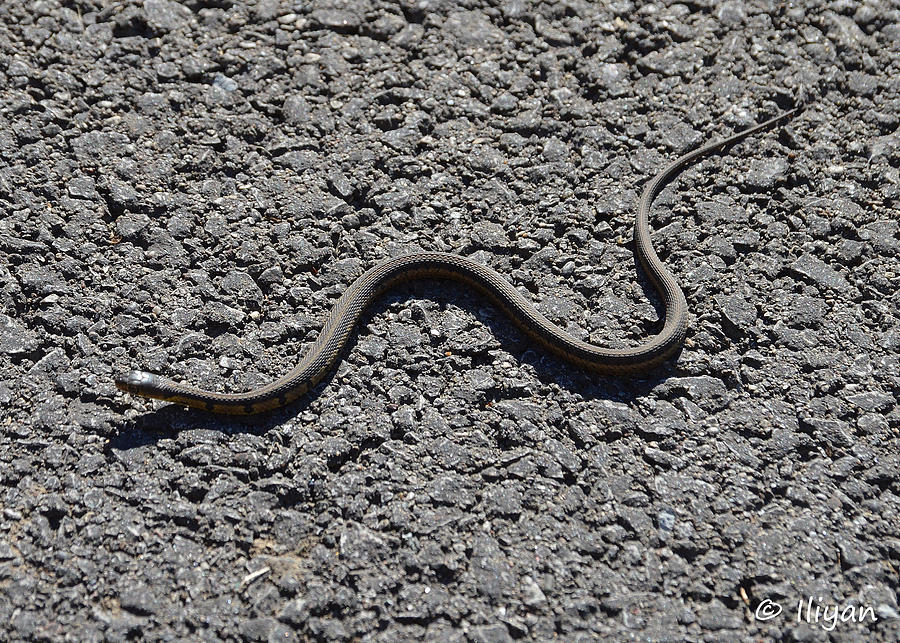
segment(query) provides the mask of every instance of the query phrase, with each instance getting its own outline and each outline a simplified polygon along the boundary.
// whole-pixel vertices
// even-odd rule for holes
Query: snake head
[[[143,394],[147,391],[154,388],[158,383],[158,377],[154,374],[142,371],[133,371],[125,375],[120,375],[115,378],[115,384],[118,389],[133,394]]]

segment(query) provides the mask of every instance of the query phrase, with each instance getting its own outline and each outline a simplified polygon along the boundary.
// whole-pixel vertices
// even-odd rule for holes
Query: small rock
[[[116,206],[121,209],[125,209],[134,206],[138,200],[138,193],[131,185],[115,178],[110,178],[108,183],[109,195],[109,200]]]
[[[99,197],[96,189],[94,180],[90,177],[84,176],[79,176],[69,180],[67,187],[69,194],[75,198],[90,199]]]
[[[644,458],[649,462],[665,469],[672,468],[677,461],[676,457],[670,453],[655,448],[647,447],[644,451]]]
[[[118,218],[115,223],[116,231],[121,238],[129,240],[135,238],[141,231],[145,229],[150,222],[150,218],[146,215],[142,213],[128,213]]]
[[[512,643],[513,639],[509,633],[507,626],[503,624],[495,624],[493,625],[485,625],[475,628],[470,632],[469,636],[472,643]]]
[[[310,108],[308,103],[304,97],[295,94],[285,98],[282,107],[282,112],[286,121],[290,123],[305,123],[309,121],[310,113]]]
[[[518,489],[507,486],[505,487],[493,487],[486,492],[484,504],[487,512],[503,516],[518,516],[522,510],[522,496]]]
[[[716,295],[716,302],[722,312],[725,332],[732,338],[739,338],[745,335],[754,325],[757,319],[757,308],[741,296],[735,295],[728,296],[722,295]]]
[[[501,92],[493,101],[490,106],[492,112],[504,114],[511,113],[515,110],[518,104],[518,100],[513,95],[508,92]]]
[[[727,389],[723,381],[714,377],[704,375],[693,377],[669,378],[656,389],[662,393],[675,392],[685,392],[690,399],[706,410],[711,410],[722,406],[727,398]]]
[[[266,641],[270,640],[270,633],[278,626],[278,622],[272,618],[262,617],[240,622],[239,629],[245,641]]]
[[[33,333],[25,328],[12,318],[6,315],[0,314],[0,353],[11,355],[19,354],[35,350],[37,346],[37,342]]]
[[[657,516],[657,526],[659,531],[667,534],[672,532],[676,523],[676,515],[671,509],[662,509]]]
[[[833,446],[847,448],[852,446],[854,442],[849,425],[845,421],[832,419],[818,418],[800,418],[800,426],[806,430],[812,430],[815,434],[819,442],[824,442]]]
[[[716,631],[723,630],[735,630],[740,629],[743,625],[743,620],[738,610],[730,610],[719,601],[714,599],[709,605],[701,614],[699,620],[701,626],[705,629]]]
[[[761,190],[769,190],[774,187],[776,181],[784,181],[787,176],[788,164],[785,159],[777,158],[770,158],[763,160],[756,160],[752,161],[746,179],[746,183],[752,187]]]
[[[570,34],[555,27],[538,13],[537,13],[534,20],[535,30],[545,41],[552,45],[557,45],[566,46],[572,44],[572,39]]]
[[[314,11],[310,15],[311,18],[325,27],[339,32],[350,33],[357,31],[361,23],[362,14],[359,12],[337,9],[319,9]]]
[[[253,10],[256,19],[262,22],[274,19],[278,17],[280,8],[278,0],[259,0]]]
[[[142,615],[148,615],[156,613],[159,608],[159,604],[157,599],[150,588],[145,585],[141,584],[125,590],[121,594],[119,598],[119,602],[122,608],[135,614]]]
[[[855,541],[846,537],[837,540],[836,544],[841,554],[841,560],[844,565],[851,567],[857,567],[866,563],[870,558],[867,552]]]
[[[238,87],[237,82],[230,78],[218,72],[214,77],[212,85],[226,92],[234,92]]]
[[[261,273],[259,277],[260,284],[272,285],[282,283],[284,280],[284,274],[280,266],[275,265],[268,268]]]
[[[402,16],[392,13],[387,13],[378,17],[371,25],[371,29],[372,35],[379,39],[384,40],[397,33],[407,26],[407,22]]]
[[[466,506],[470,503],[470,494],[465,490],[463,479],[458,476],[443,476],[434,480],[428,487],[427,493],[435,504]]]
[[[193,15],[189,8],[177,2],[166,0],[145,0],[143,4],[144,11],[146,15],[148,24],[163,32],[174,30],[189,24]]]
[[[794,274],[817,285],[839,291],[845,291],[849,289],[849,284],[841,274],[822,261],[810,254],[804,254],[792,263],[789,270]]]
[[[296,628],[303,626],[309,618],[310,614],[308,605],[306,600],[302,598],[298,598],[287,603],[277,614],[277,619]]]
[[[568,155],[568,147],[559,139],[555,137],[551,137],[547,141],[544,146],[542,153],[544,159],[549,162],[561,161],[566,159]]]
[[[869,391],[847,396],[847,401],[862,410],[868,412],[884,412],[888,410],[896,404],[896,398],[890,394],[878,391]]]
[[[505,37],[505,33],[492,24],[485,14],[479,11],[457,11],[449,15],[444,22],[443,28],[451,33],[461,44],[470,46],[483,47],[486,43],[502,41]]]
[[[231,295],[241,302],[252,302],[257,304],[261,304],[263,300],[263,294],[259,287],[253,279],[248,273],[242,271],[232,270],[225,275],[221,280],[219,284],[223,291]]]
[[[546,597],[540,586],[529,576],[523,577],[523,601],[527,606],[536,607],[546,604]]]

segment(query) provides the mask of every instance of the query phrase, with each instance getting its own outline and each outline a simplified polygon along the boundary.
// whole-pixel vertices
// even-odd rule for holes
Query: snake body
[[[676,279],[660,260],[652,246],[649,223],[649,213],[652,202],[666,184],[697,158],[734,143],[793,115],[799,107],[723,139],[706,144],[676,159],[662,169],[646,186],[639,201],[634,232],[635,252],[650,281],[663,300],[665,313],[662,331],[641,345],[624,349],[611,349],[596,346],[573,337],[545,317],[498,272],[462,256],[436,252],[419,252],[386,260],[367,271],[344,292],[335,304],[317,338],[296,367],[279,379],[263,387],[244,393],[225,394],[204,390],[144,371],[135,371],[115,379],[117,388],[135,395],[159,399],[216,413],[246,415],[277,409],[301,397],[333,370],[365,308],[380,295],[400,283],[418,279],[445,279],[461,283],[482,293],[522,330],[526,336],[544,348],[576,366],[602,374],[625,375],[647,371],[659,365],[679,350],[685,338],[687,309],[685,297]]]

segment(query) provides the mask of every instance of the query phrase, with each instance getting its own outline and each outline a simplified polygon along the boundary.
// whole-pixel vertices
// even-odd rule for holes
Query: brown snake
[[[419,252],[387,260],[370,269],[355,281],[336,302],[316,340],[293,370],[270,384],[245,393],[225,394],[207,391],[143,371],[134,371],[115,380],[117,388],[136,395],[164,400],[217,413],[234,414],[252,414],[282,407],[297,399],[321,381],[335,366],[365,308],[382,293],[400,283],[421,278],[448,279],[468,285],[485,295],[531,339],[559,357],[578,366],[598,373],[620,375],[646,371],[657,366],[676,352],[685,340],[687,307],[683,292],[672,274],[659,259],[651,243],[649,213],[652,202],[666,184],[695,159],[740,140],[791,116],[801,108],[796,108],[724,139],[707,144],[672,161],[647,184],[639,202],[634,233],[635,252],[645,272],[663,300],[665,308],[663,328],[658,334],[639,346],[623,349],[602,348],[576,339],[547,319],[498,272],[459,255],[433,252]]]

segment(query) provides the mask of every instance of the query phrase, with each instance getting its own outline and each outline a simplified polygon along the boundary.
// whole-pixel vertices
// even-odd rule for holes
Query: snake
[[[604,348],[574,337],[541,314],[507,279],[495,270],[461,255],[439,252],[416,252],[387,259],[368,270],[343,292],[331,310],[315,340],[294,368],[280,378],[259,388],[244,393],[221,393],[205,390],[149,372],[136,370],[115,378],[116,388],[133,395],[157,399],[218,414],[248,415],[275,410],[290,404],[307,393],[335,369],[365,309],[385,292],[404,282],[422,279],[449,280],[469,287],[485,296],[534,343],[574,366],[602,375],[621,376],[645,373],[660,366],[680,350],[687,335],[687,305],[685,296],[675,277],[659,258],[652,244],[649,217],[651,205],[663,188],[696,159],[737,142],[794,115],[802,107],[797,107],[722,139],[707,143],[671,161],[646,184],[638,203],[633,241],[635,254],[648,279],[661,298],[664,308],[661,330],[642,344],[626,348]]]

